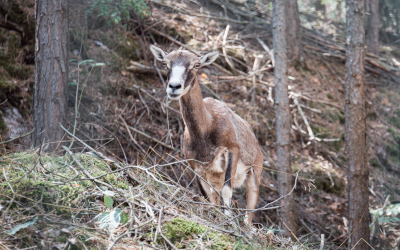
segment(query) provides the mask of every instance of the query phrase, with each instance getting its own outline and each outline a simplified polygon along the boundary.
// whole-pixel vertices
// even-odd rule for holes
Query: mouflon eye
[[[167,65],[165,61],[162,62],[162,63],[165,68],[167,67]]]
[[[200,63],[196,63],[194,66],[194,68],[198,69],[200,67]]]

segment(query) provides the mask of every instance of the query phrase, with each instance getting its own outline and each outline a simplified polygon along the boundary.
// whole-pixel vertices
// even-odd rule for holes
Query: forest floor
[[[203,5],[189,1],[173,3],[151,1],[151,16],[132,18],[126,27],[108,25],[104,17],[85,16],[86,6],[76,2],[70,11],[70,53],[68,130],[73,131],[76,100],[80,99],[76,136],[92,147],[95,152],[102,152],[104,156],[86,159],[87,146],[75,141],[72,150],[82,162],[97,161],[90,166],[92,171],[104,162],[124,167],[136,165],[151,168],[157,179],[174,185],[172,189],[160,187],[153,178],[151,188],[147,184],[152,178],[147,170],[137,169],[127,177],[116,173],[114,178],[103,180],[124,190],[113,198],[122,206],[132,190],[126,184],[134,182],[133,188],[151,205],[127,203],[143,210],[146,217],[152,219],[151,226],[141,228],[146,233],[139,241],[150,248],[159,218],[151,217],[151,209],[162,215],[162,207],[167,206],[164,221],[170,226],[164,234],[179,247],[193,248],[193,243],[200,248],[211,248],[213,240],[193,241],[196,235],[211,231],[217,242],[224,244],[220,249],[241,249],[247,246],[267,248],[268,244],[283,248],[299,242],[289,243],[280,237],[279,216],[276,209],[256,211],[254,222],[258,229],[256,237],[238,237],[246,232],[240,220],[222,228],[211,227],[224,221],[213,206],[196,204],[199,200],[196,184],[192,183],[193,174],[183,160],[181,147],[183,126],[177,102],[166,102],[162,67],[156,63],[149,49],[152,43],[169,52],[184,45],[201,54],[216,50],[222,51],[216,65],[201,69],[199,79],[204,97],[212,97],[223,101],[252,126],[264,154],[264,166],[258,208],[278,199],[275,165],[274,90],[272,47],[272,30],[269,18],[248,20],[241,11],[239,20],[228,15],[217,5]],[[307,249],[319,248],[322,241],[325,249],[335,249],[345,242],[348,234],[346,214],[347,206],[346,153],[344,141],[345,128],[344,47],[344,25],[308,15],[301,15],[303,39],[302,61],[290,64],[288,77],[292,117],[292,170],[299,175],[295,191],[296,209],[299,220],[298,241]],[[375,249],[391,249],[400,247],[400,46],[395,44],[383,44],[378,57],[368,54],[366,65],[367,162],[370,172],[370,206],[372,245]],[[3,77],[0,81],[0,139],[4,141],[31,131],[31,108],[34,65],[28,65],[20,58],[23,53],[17,46],[18,34],[1,30],[2,34],[0,61],[8,63],[9,67],[0,66]],[[20,170],[29,176],[38,159],[37,151],[29,151],[29,136],[2,145],[0,166],[9,170]],[[53,167],[59,171],[68,166],[72,166],[73,159],[42,154],[43,160],[39,173],[35,172],[39,182],[22,184],[19,192],[27,192],[29,185],[48,184],[54,178],[46,177]],[[104,193],[96,189],[95,180],[89,184],[74,183],[81,188],[85,187],[86,195],[77,196],[75,202],[91,197],[93,204],[81,204],[74,209],[87,209],[103,200]],[[79,239],[98,239],[103,249],[126,231],[122,229],[107,241],[107,234],[100,232]],[[15,197],[16,192],[8,190],[0,199],[0,209],[13,210],[9,198],[22,203],[27,201]],[[245,187],[235,191],[234,196],[236,213],[245,207]],[[189,234],[184,237],[169,234],[178,223],[181,228],[191,227]],[[8,182],[25,177],[15,174],[1,177],[3,190],[9,189]],[[90,223],[96,213],[107,211],[104,206],[89,211],[81,221]],[[41,238],[48,242],[62,242],[48,230]],[[16,227],[16,218],[2,216],[8,225],[2,231]],[[11,246],[23,237],[0,239],[1,244]],[[44,201],[42,193],[37,192],[29,198]],[[128,249],[124,238],[117,249]],[[177,214],[183,214],[188,221],[177,221]],[[205,214],[203,220],[194,217],[200,211]],[[167,246],[168,242],[160,240],[158,247]],[[84,223],[74,221],[74,226],[84,227]],[[103,169],[94,176],[105,174],[108,169]],[[144,218],[139,218],[138,226],[146,222]],[[65,154],[64,149],[60,148],[55,154]],[[144,185],[147,189],[143,194],[138,191]],[[76,194],[64,190],[66,197]],[[72,234],[60,228],[62,235]],[[69,206],[69,199],[59,206]],[[74,137],[66,135],[66,141],[71,141]],[[81,96],[76,99],[77,88]],[[118,166],[110,167],[114,172]],[[172,196],[173,200],[164,201]],[[57,162],[49,165],[45,162]]]

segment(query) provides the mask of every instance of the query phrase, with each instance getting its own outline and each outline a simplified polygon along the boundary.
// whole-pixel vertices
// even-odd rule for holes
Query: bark
[[[375,54],[378,54],[379,50],[379,0],[369,0],[369,8],[370,14],[368,18],[368,22],[367,47],[369,51]]]
[[[64,134],[58,123],[64,124],[67,104],[67,97],[66,90],[67,86],[68,68],[68,0],[41,0],[36,2],[36,30],[35,65],[36,63],[35,77],[33,118],[33,125],[35,129],[32,142],[35,147],[49,143],[47,149],[54,150],[58,145]]]
[[[291,60],[295,60],[299,61],[301,54],[301,46],[300,23],[298,5],[297,0],[285,0],[286,6],[286,28],[287,48],[288,58]]]
[[[368,177],[369,173],[366,163],[366,119],[364,101],[365,103],[365,91],[364,87],[365,79],[364,71],[365,65],[364,61],[365,55],[364,47],[365,45],[365,36],[364,19],[365,15],[364,8],[364,0],[347,0],[346,17],[346,39],[347,43],[346,54],[346,67],[345,86],[346,92],[345,96],[346,108],[346,145],[348,172],[348,194],[349,199],[348,204],[349,236],[348,249],[370,249],[364,241],[358,242],[361,238],[368,242],[370,238],[369,233],[369,204]]]
[[[400,22],[399,24],[400,20],[399,16],[400,14],[400,5],[398,6],[396,6],[395,13],[396,29],[397,36],[398,35],[400,35]]]
[[[275,89],[275,102],[276,136],[277,170],[279,171],[278,176],[279,190],[280,196],[287,195],[292,189],[294,180],[290,173],[292,172],[290,164],[290,127],[291,121],[290,116],[288,92],[287,73],[287,59],[286,44],[285,1],[275,0],[273,8],[273,43],[275,63],[274,73]],[[294,198],[293,193],[291,195],[284,198],[281,203],[280,216],[288,228],[293,232],[297,232],[297,217],[295,211]],[[281,227],[285,229],[285,236],[291,236],[290,232],[283,226]]]

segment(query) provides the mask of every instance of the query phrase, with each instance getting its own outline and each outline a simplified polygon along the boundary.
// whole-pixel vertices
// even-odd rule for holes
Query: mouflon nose
[[[177,90],[181,88],[182,87],[180,83],[175,84],[173,83],[169,83],[168,86],[170,88],[173,90]]]

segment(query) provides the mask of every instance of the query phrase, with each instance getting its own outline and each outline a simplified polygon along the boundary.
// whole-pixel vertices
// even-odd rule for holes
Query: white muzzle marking
[[[169,98],[174,99],[179,99],[184,93],[184,92],[188,93],[187,92],[184,88],[185,80],[186,76],[185,75],[186,69],[184,66],[178,65],[177,66],[173,66],[171,70],[171,75],[168,83],[167,90],[167,94]]]

